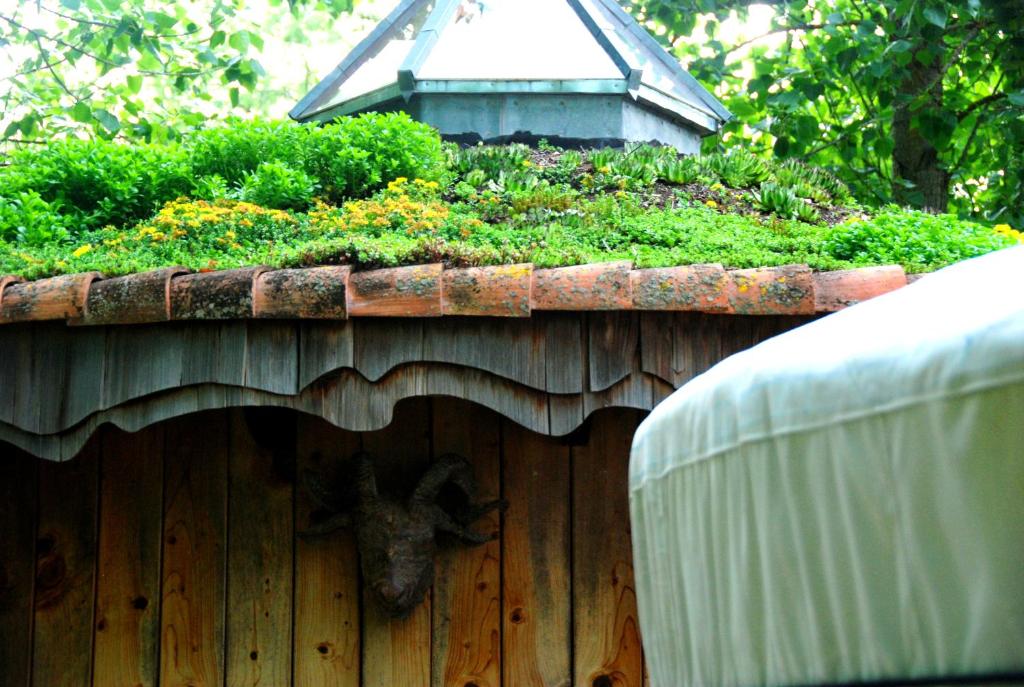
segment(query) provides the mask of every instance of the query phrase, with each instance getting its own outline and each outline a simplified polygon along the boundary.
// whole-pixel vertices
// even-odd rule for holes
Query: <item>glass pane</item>
[[[625,30],[616,31],[620,26],[619,21],[600,3],[593,0],[580,0],[583,6],[595,20],[600,28],[604,31],[617,50],[633,64],[643,69],[642,83],[679,99],[690,90],[683,86],[675,75],[644,46],[627,34]]]
[[[593,37],[571,7],[563,0],[464,0],[417,75],[418,79],[455,80],[523,80],[610,79],[623,78],[622,74]]]
[[[385,38],[377,43],[374,49],[364,56],[364,62],[346,79],[342,82],[328,102],[328,106],[333,106],[396,83],[398,70],[410,52],[427,18],[434,7],[434,2],[429,2],[411,14],[406,20],[396,24]]]

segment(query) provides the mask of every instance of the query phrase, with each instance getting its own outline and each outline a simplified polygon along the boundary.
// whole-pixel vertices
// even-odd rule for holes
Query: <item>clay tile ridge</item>
[[[622,261],[542,269],[529,264],[447,269],[439,263],[356,272],[346,265],[274,270],[263,266],[195,274],[175,267],[109,279],[95,272],[24,282],[14,277],[0,276],[0,324],[62,319],[73,325],[124,325],[178,320],[315,319],[339,320],[360,317],[528,317],[535,311],[650,311],[750,315],[810,315],[833,312],[905,286],[909,279],[900,266],[890,266],[817,273],[804,264],[730,271],[717,264],[635,270],[630,262]]]

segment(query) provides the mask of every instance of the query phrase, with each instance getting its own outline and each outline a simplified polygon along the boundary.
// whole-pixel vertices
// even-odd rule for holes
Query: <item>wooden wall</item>
[[[403,401],[388,429],[361,434],[337,430],[321,420],[284,411],[214,411],[176,419],[130,435],[106,426],[72,463],[41,462],[0,443],[0,683],[5,687],[205,687],[209,686],[476,687],[640,687],[644,681],[632,572],[626,479],[630,441],[641,416],[637,411],[602,411],[571,439],[552,439],[529,432],[481,407],[444,398]],[[388,621],[362,593],[354,544],[348,532],[315,541],[294,536],[308,524],[312,507],[294,476],[305,468],[332,470],[360,447],[378,456],[381,487],[406,488],[433,456],[455,451],[472,458],[483,498],[505,497],[510,508],[477,524],[500,537],[481,547],[443,550],[438,560],[434,590],[407,621]]]

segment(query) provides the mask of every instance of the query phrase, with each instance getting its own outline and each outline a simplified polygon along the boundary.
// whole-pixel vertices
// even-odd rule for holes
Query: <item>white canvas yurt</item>
[[[1024,246],[954,265],[905,288],[779,336],[725,361],[679,390],[652,413],[636,434],[630,468],[630,495],[640,619],[653,687],[878,684],[1024,684]]]

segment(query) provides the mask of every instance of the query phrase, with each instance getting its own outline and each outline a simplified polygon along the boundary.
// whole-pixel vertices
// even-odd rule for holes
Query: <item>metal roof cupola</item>
[[[534,142],[542,137],[561,145],[620,145],[629,140],[671,144],[683,152],[698,152],[701,137],[716,133],[732,115],[630,16],[613,0],[404,0],[337,67],[297,104],[290,114],[297,121],[327,121],[343,115],[400,110],[437,128],[445,138],[466,143]]]

